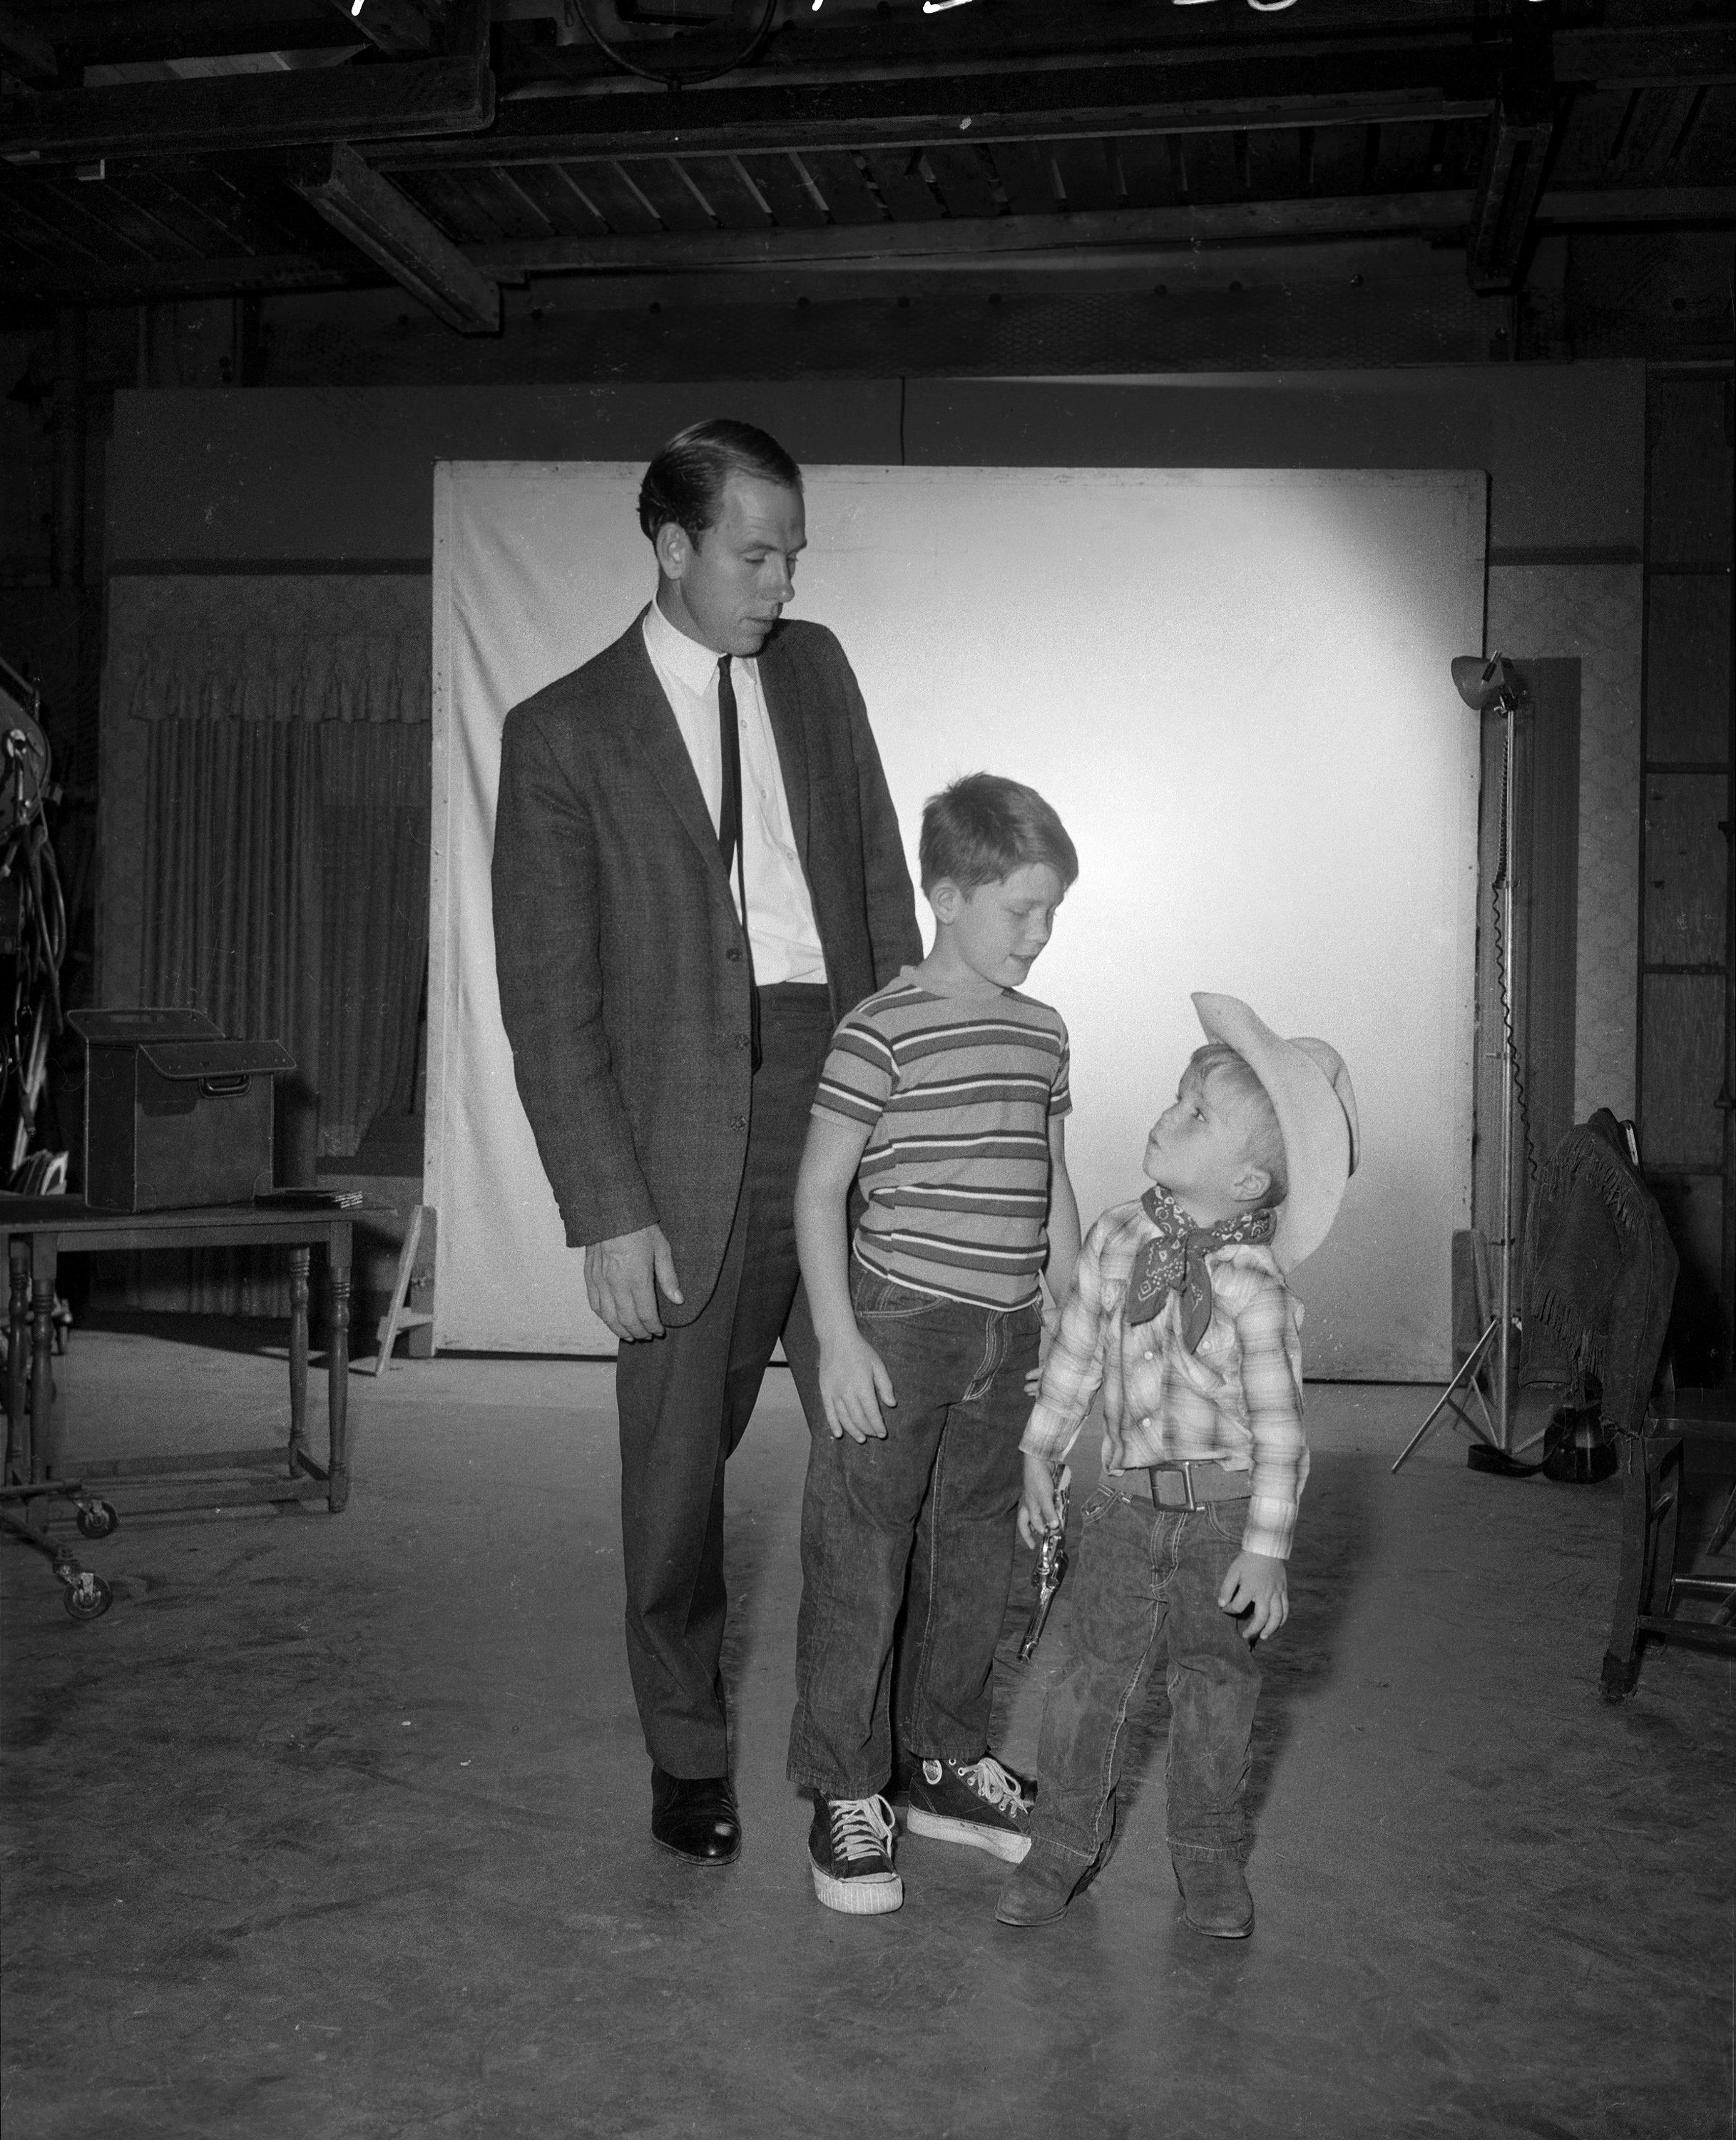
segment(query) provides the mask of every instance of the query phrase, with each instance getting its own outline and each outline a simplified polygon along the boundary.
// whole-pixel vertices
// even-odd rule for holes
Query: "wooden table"
[[[184,1486],[154,1506],[230,1505],[323,1498],[332,1514],[341,1512],[350,1495],[347,1454],[348,1326],[351,1251],[351,1212],[234,1205],[131,1214],[92,1212],[81,1200],[66,1197],[26,1198],[0,1195],[0,1225],[9,1239],[11,1347],[7,1381],[7,1480],[27,1485],[61,1475],[61,1449],[53,1410],[51,1362],[56,1280],[60,1254],[281,1245],[289,1250],[292,1302],[289,1344],[290,1426],[287,1445],[79,1464],[76,1474],[82,1481],[128,1480],[142,1485],[235,1470],[276,1474],[194,1495]],[[316,1244],[324,1248],[329,1317],[327,1462],[319,1465],[308,1445],[306,1415],[311,1254]]]

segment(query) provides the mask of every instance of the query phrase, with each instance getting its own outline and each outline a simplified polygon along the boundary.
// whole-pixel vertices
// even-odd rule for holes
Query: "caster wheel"
[[[65,1608],[71,1617],[78,1622],[95,1621],[106,1612],[113,1603],[113,1593],[105,1581],[91,1573],[83,1573],[66,1591],[64,1598]]]
[[[104,1501],[93,1504],[79,1504],[76,1522],[80,1533],[87,1539],[96,1539],[108,1536],[119,1528],[120,1519],[117,1512],[110,1504]]]

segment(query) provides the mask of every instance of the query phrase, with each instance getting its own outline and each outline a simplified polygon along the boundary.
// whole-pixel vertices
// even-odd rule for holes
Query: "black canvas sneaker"
[[[907,1825],[913,1833],[984,1849],[1009,1864],[1021,1863],[1030,1847],[1029,1823],[1033,1806],[1019,1780],[992,1756],[987,1755],[972,1765],[926,1758],[912,1770]]]
[[[826,1907],[847,1915],[886,1914],[902,1907],[902,1881],[892,1865],[895,1824],[892,1809],[884,1796],[834,1800],[817,1794],[808,1847],[816,1895]]]

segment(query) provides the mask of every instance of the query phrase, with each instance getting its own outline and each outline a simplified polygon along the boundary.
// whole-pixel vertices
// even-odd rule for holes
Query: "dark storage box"
[[[91,1210],[124,1212],[245,1203],[273,1181],[273,1073],[294,1068],[294,1059],[279,1042],[228,1039],[203,1013],[176,1009],[74,1012],[68,1019],[87,1044],[84,1196]]]

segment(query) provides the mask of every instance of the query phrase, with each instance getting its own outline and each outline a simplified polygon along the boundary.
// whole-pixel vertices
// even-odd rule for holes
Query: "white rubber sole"
[[[910,1832],[934,1839],[982,1849],[1005,1863],[1017,1865],[1023,1860],[1031,1848],[1031,1837],[981,1823],[934,1814],[919,1807],[913,1800],[906,1814],[906,1826]]]
[[[902,1878],[895,1872],[842,1880],[827,1873],[811,1859],[810,1865],[817,1898],[826,1907],[841,1914],[864,1916],[890,1913],[901,1908],[904,1895]]]

